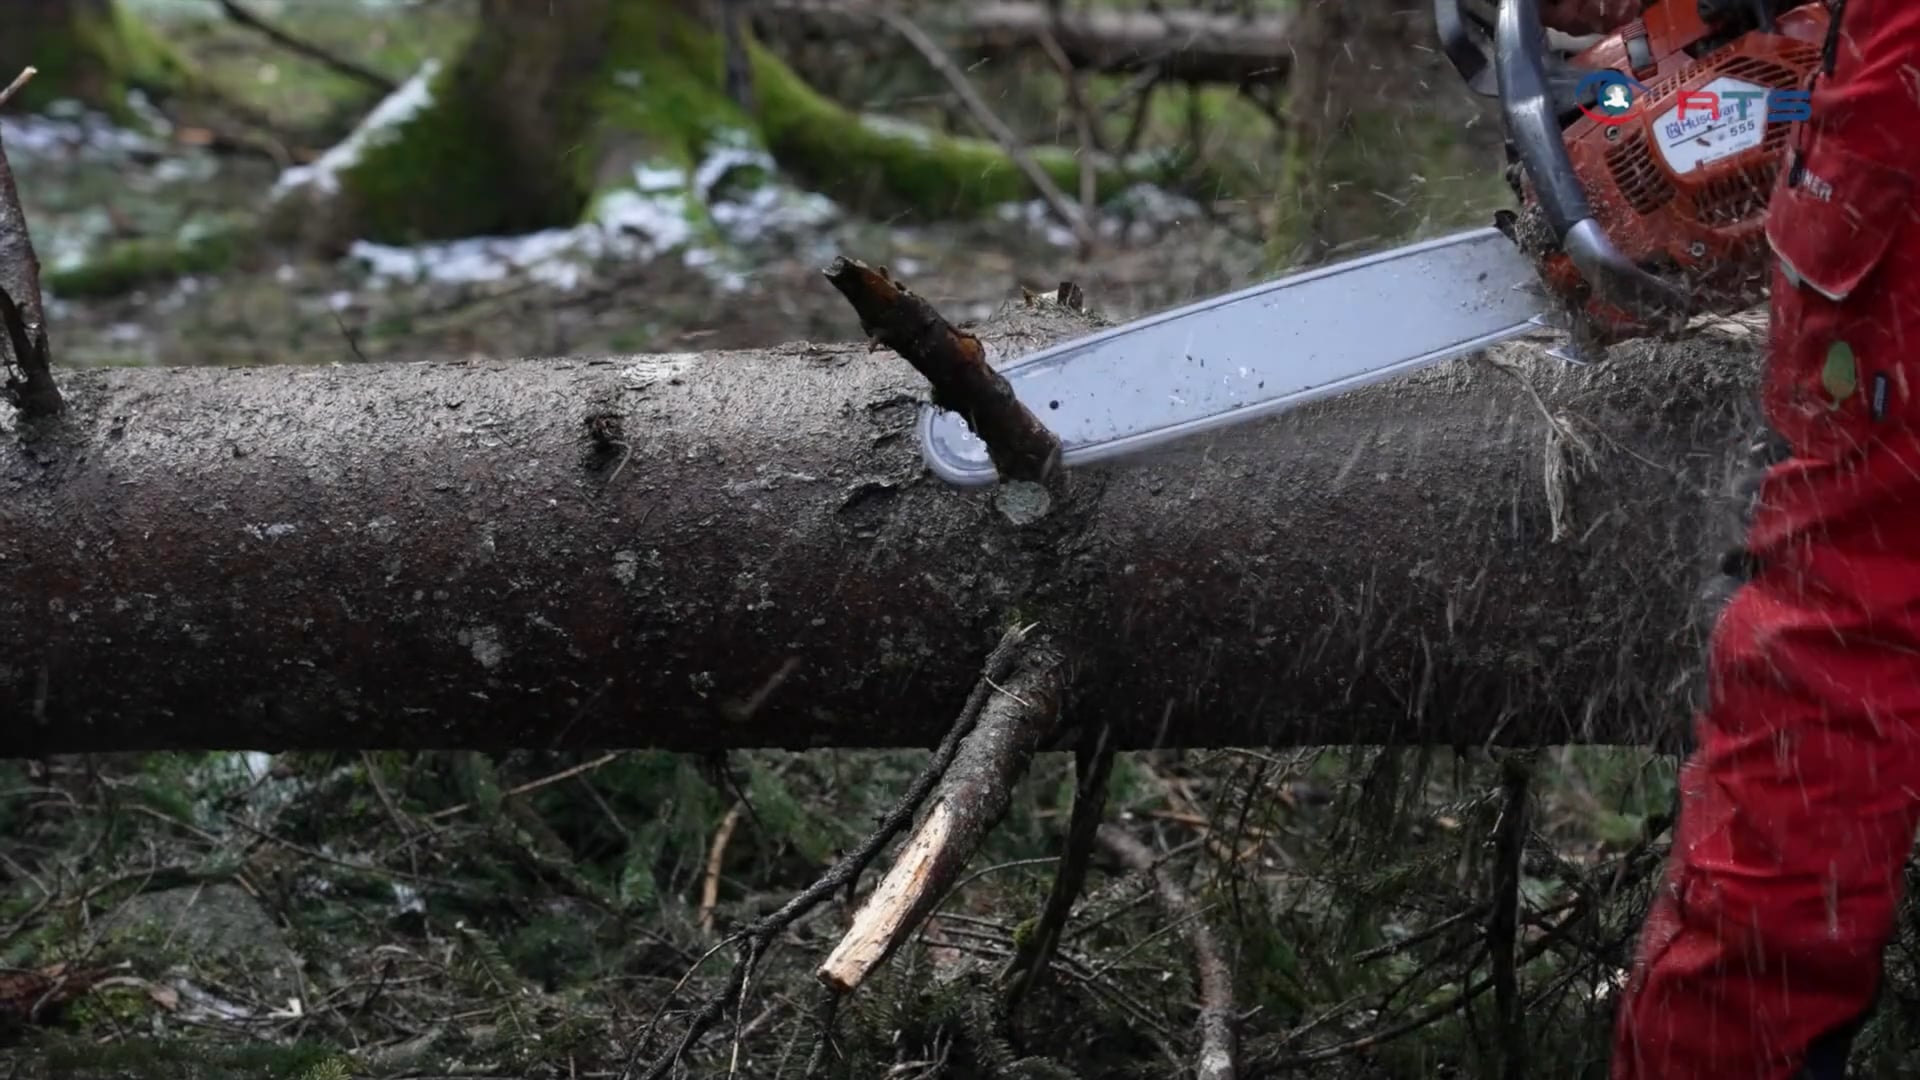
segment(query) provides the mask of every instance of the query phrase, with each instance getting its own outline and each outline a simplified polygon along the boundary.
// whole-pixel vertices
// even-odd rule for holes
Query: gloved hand
[[[1541,11],[1542,23],[1548,28],[1575,35],[1609,32],[1640,16],[1644,6],[1643,0],[1544,0]]]

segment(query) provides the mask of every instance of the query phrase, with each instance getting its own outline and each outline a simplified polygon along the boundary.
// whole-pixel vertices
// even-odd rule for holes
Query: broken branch
[[[910,823],[914,814],[956,759],[964,740],[982,716],[996,682],[1007,678],[1020,658],[1031,627],[1008,628],[982,666],[981,674],[958,717],[921,771],[871,835],[812,884],[775,911],[717,944],[701,961],[731,943],[740,954],[725,986],[708,998],[677,1045],[654,1060],[641,1075],[648,1080],[657,1080],[673,1067],[724,1014],[730,1004],[738,1009],[748,980],[773,939],[819,903],[850,884],[879,856],[893,836]],[[630,1080],[641,1058],[650,1052],[659,1018],[672,998],[670,994],[633,1048],[620,1080]],[[682,979],[682,985],[692,974],[691,970]]]
[[[887,7],[857,8],[869,12],[911,45],[950,86],[976,124],[997,143],[1038,192],[1056,216],[1074,233],[1083,253],[1093,249],[1097,239],[1087,218],[1039,166],[1020,139],[988,105],[971,82],[937,43],[914,22]]]
[[[0,145],[0,328],[4,330],[9,369],[3,390],[25,419],[44,419],[64,412],[64,401],[53,379],[38,264],[24,212],[3,145]],[[29,67],[8,87],[0,103],[31,78],[36,69]]]
[[[215,0],[227,17],[237,24],[253,30],[289,51],[370,86],[384,94],[391,94],[400,87],[397,82],[348,58],[340,56],[291,34],[243,6],[236,0]]]
[[[1101,819],[1107,803],[1108,785],[1115,752],[1110,725],[1101,723],[1088,730],[1076,752],[1074,800],[1061,858],[1050,893],[1035,930],[1021,944],[1003,976],[1011,982],[1006,996],[1010,1015],[1050,966],[1074,905],[1081,894]]]
[[[1095,75],[1152,71],[1169,81],[1213,84],[1282,83],[1292,63],[1293,16],[1251,16],[1193,8],[1146,11],[1104,8],[1052,11],[1044,3],[1012,2],[953,5],[926,24],[956,52],[984,60],[1012,59],[1041,47],[1042,35],[1050,35],[1077,70]],[[755,15],[788,23],[812,24],[830,32],[835,22],[843,22],[854,13],[839,0],[759,0]]]
[[[1060,700],[1059,655],[1040,647],[1022,658],[1024,662],[1003,687],[988,676],[981,681],[995,692],[978,711],[979,721],[963,743],[918,829],[904,846],[897,861],[856,914],[847,933],[815,974],[823,983],[842,996],[853,993],[872,970],[889,958],[931,911],[1009,808],[1012,790],[1043,741],[1053,730]]]
[[[1098,830],[1099,843],[1131,870],[1149,876],[1154,883],[1155,893],[1165,914],[1181,928],[1181,935],[1192,954],[1199,1001],[1197,1080],[1233,1080],[1237,1075],[1237,1017],[1233,1004],[1233,975],[1222,946],[1194,902],[1147,846],[1116,826],[1106,825]]]
[[[37,73],[37,68],[28,65],[4,89],[0,89],[0,107],[2,107],[16,95]]]
[[[891,278],[884,267],[877,270],[842,255],[825,270],[826,276],[855,309],[864,332],[908,361],[932,386],[932,402],[939,408],[959,413],[986,445],[990,457],[1002,478],[1045,484],[1058,470],[1061,449],[1058,439],[1017,398],[1007,380],[988,363],[985,345],[975,336],[952,326],[928,303]]]

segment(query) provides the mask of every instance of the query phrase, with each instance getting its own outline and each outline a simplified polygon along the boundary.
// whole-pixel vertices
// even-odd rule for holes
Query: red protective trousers
[[[1613,1080],[1774,1080],[1834,1075],[1854,1026],[1872,1010],[1920,812],[1920,232],[1912,202],[1920,193],[1920,1],[1849,0],[1829,51],[1833,66],[1815,80],[1813,114],[1796,135],[1794,158],[1773,195],[1767,232],[1775,253],[1770,351],[1762,389],[1767,418],[1791,451],[1761,479],[1746,537],[1750,572],[1721,613],[1708,645],[1708,699],[1696,722],[1696,750],[1683,766],[1674,847],[1621,1002],[1612,1065]]]

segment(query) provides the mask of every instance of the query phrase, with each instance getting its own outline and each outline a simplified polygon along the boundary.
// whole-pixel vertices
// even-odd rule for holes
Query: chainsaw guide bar
[[[1500,230],[1483,227],[1351,260],[1215,297],[1021,357],[999,368],[1020,402],[1060,439],[1065,468],[1141,454],[1174,441],[1248,422],[1472,352],[1550,325],[1536,266]],[[922,410],[917,429],[924,460],[934,473],[950,484],[974,488],[999,479],[984,446],[960,415],[927,405]]]

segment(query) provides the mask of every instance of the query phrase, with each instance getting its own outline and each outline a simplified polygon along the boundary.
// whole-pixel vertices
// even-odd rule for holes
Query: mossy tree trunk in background
[[[586,201],[577,156],[595,80],[606,56],[613,0],[573,0],[561,5],[527,4],[512,0],[483,0],[477,30],[464,52],[433,79],[432,102],[342,177],[342,199],[334,223],[351,233],[392,240],[530,231],[576,218]]]
[[[1471,94],[1439,50],[1430,8],[1375,0],[1303,0],[1295,29],[1294,63],[1286,89],[1287,136],[1283,177],[1276,194],[1277,224],[1270,241],[1276,264],[1308,264],[1385,246],[1410,236],[1489,222],[1493,210],[1512,202],[1500,174],[1503,162],[1498,114],[1490,101]]]
[[[329,247],[357,238],[396,243],[519,232],[574,223],[607,193],[634,185],[637,168],[656,178],[671,169],[686,174],[721,150],[767,153],[795,181],[853,207],[873,212],[967,213],[1032,195],[1031,185],[995,144],[864,118],[814,91],[775,55],[749,38],[744,45],[753,86],[746,108],[726,93],[726,60],[716,23],[696,0],[573,0],[564,6],[485,0],[477,30],[464,52],[431,79],[431,102],[379,137],[338,178],[338,190],[324,191],[331,208],[316,220]],[[1033,156],[1059,183],[1076,185],[1080,167],[1071,151],[1036,148]],[[1126,181],[1125,169],[1102,167],[1101,193],[1110,194]]]
[[[182,72],[176,60],[155,36],[116,0],[7,0],[0,14],[0,85],[9,81],[25,67],[34,66],[40,73],[23,91],[16,104],[34,110],[56,99],[71,98],[116,112],[124,109],[126,92],[136,87],[154,92],[168,89],[178,83]]]

